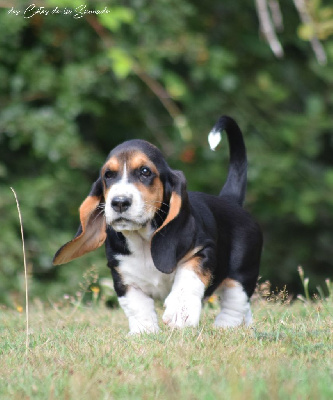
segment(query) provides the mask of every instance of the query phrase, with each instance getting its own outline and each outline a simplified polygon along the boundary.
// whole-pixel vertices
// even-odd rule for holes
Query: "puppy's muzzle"
[[[111,206],[115,212],[122,213],[129,209],[132,203],[132,199],[131,197],[123,196],[115,196],[111,201]]]

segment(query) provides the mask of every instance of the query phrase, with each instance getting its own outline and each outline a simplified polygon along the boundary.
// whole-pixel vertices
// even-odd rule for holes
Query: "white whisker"
[[[100,210],[95,217],[92,222],[94,222],[98,219],[97,218],[101,216],[101,214],[103,214],[105,219],[105,212],[104,208]],[[97,209],[100,207],[95,208]]]
[[[146,202],[144,203],[152,209],[150,210],[155,210],[157,212],[161,212],[165,214],[166,215],[169,213],[155,206],[151,203],[150,202]]]
[[[167,206],[169,209],[170,206],[166,203],[158,201],[154,201],[148,202],[146,200],[147,205],[149,203],[153,204],[151,203],[159,203],[159,204]]]

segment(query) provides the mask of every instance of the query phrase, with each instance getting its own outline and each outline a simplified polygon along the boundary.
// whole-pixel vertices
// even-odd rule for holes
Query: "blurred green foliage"
[[[283,2],[284,32],[279,34],[285,53],[284,59],[276,60],[268,45],[258,34],[258,21],[254,4],[246,1],[128,0],[121,2],[107,2],[111,13],[74,18],[73,14],[36,15],[30,18],[23,18],[24,5],[15,9],[22,10],[20,15],[8,14],[6,7],[0,10],[0,302],[15,303],[21,301],[23,268],[19,221],[10,185],[16,189],[22,210],[29,268],[33,275],[31,286],[32,295],[48,298],[77,290],[77,283],[85,270],[94,263],[103,275],[108,275],[103,249],[65,266],[52,268],[52,255],[64,243],[72,238],[78,225],[78,210],[109,151],[120,142],[132,138],[145,138],[161,148],[173,168],[183,169],[187,177],[189,189],[218,193],[225,179],[228,159],[227,142],[223,141],[220,149],[213,153],[207,147],[207,133],[221,114],[231,115],[238,121],[244,133],[249,159],[249,180],[246,208],[254,214],[264,229],[265,241],[261,276],[277,285],[288,284],[289,289],[297,290],[297,266],[301,263],[314,284],[331,275],[333,255],[333,138],[333,43],[326,34],[324,45],[329,61],[325,67],[317,63],[292,2]],[[49,8],[72,9],[81,5],[82,1],[50,0],[46,4]],[[86,2],[87,9],[102,10],[106,5],[104,1]],[[333,7],[327,6],[319,16],[329,21]]]

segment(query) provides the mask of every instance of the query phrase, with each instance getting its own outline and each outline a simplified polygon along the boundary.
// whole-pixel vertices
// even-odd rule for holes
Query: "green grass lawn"
[[[253,304],[255,323],[251,329],[218,330],[211,327],[217,310],[205,305],[199,327],[194,329],[172,330],[163,326],[159,334],[128,336],[127,319],[120,309],[107,309],[101,305],[77,308],[70,306],[56,308],[37,302],[30,305],[30,346],[27,356],[25,346],[25,315],[16,310],[0,309],[0,399],[203,399],[207,400],[220,399],[333,399],[333,301],[323,300],[312,303],[295,302],[291,305],[272,303],[258,299]],[[162,314],[162,307],[157,311]]]

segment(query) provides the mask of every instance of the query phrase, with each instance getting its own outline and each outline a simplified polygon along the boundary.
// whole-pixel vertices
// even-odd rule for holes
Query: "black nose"
[[[132,203],[132,199],[128,197],[124,196],[117,196],[112,199],[111,204],[112,208],[117,212],[121,213],[126,211],[131,205]]]

